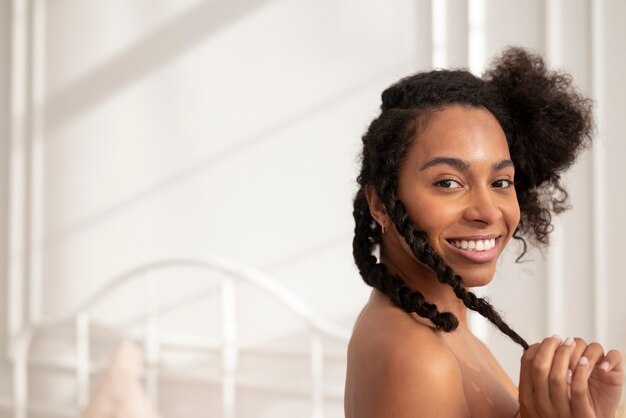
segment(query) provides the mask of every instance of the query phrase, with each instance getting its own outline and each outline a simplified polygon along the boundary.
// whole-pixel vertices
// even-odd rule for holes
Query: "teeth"
[[[457,240],[452,242],[455,247],[471,251],[482,251],[489,250],[495,247],[495,238],[487,240]]]

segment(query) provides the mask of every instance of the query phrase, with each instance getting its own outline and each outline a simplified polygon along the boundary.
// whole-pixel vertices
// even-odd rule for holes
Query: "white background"
[[[32,320],[66,313],[117,274],[139,264],[164,257],[222,255],[267,272],[305,299],[318,314],[349,328],[370,293],[354,268],[351,254],[352,222],[351,212],[361,135],[377,112],[381,90],[402,76],[434,66],[469,66],[477,73],[502,47],[515,43],[543,53],[549,63],[572,73],[579,89],[595,98],[599,137],[565,178],[574,208],[560,218],[550,251],[531,251],[521,264],[515,264],[516,248],[505,254],[493,283],[483,290],[518,332],[532,342],[554,333],[597,340],[610,347],[626,351],[626,291],[623,235],[626,230],[625,138],[626,3],[620,0],[527,1],[503,0],[444,1],[316,0],[151,1],[1,0],[0,5],[0,311],[0,351],[5,357],[8,338]],[[477,319],[473,325],[515,380],[521,349]],[[270,322],[264,331],[273,339],[281,328]],[[0,378],[0,393],[9,391],[7,380]]]

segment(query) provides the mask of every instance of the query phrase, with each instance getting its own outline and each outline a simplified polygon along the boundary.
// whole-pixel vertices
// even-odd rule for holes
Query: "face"
[[[398,194],[407,209],[409,217],[419,229],[427,234],[431,246],[464,280],[467,287],[486,285],[493,277],[497,259],[518,225],[520,213],[513,182],[514,170],[504,132],[495,117],[486,109],[457,106],[450,106],[433,114],[418,133],[399,170]],[[405,241],[401,239],[402,249],[410,257],[414,257]]]

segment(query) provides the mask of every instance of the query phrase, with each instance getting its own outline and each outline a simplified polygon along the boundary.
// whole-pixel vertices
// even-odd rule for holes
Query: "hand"
[[[618,405],[623,381],[623,365],[620,354],[611,350],[605,357],[603,347],[596,343],[588,344],[583,340],[569,338],[564,341],[557,337],[546,338],[542,343],[532,345],[523,355],[521,365],[519,398],[521,407],[520,414],[521,418],[550,418],[554,417],[593,418],[613,418]]]
[[[581,391],[588,393],[588,401],[578,406],[589,409],[590,405],[597,417],[608,417],[613,418],[618,407],[624,379],[624,366],[619,352],[612,350],[594,367],[589,369],[590,373],[587,383],[587,387],[580,387]]]

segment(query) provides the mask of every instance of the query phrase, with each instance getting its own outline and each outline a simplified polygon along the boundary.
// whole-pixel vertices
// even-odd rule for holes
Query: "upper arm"
[[[361,382],[361,394],[355,406],[355,418],[428,418],[433,417],[466,418],[470,416],[464,393],[462,377],[456,358],[443,345],[421,340],[418,344],[403,344],[383,353],[368,367],[369,371],[365,376],[366,382]]]

